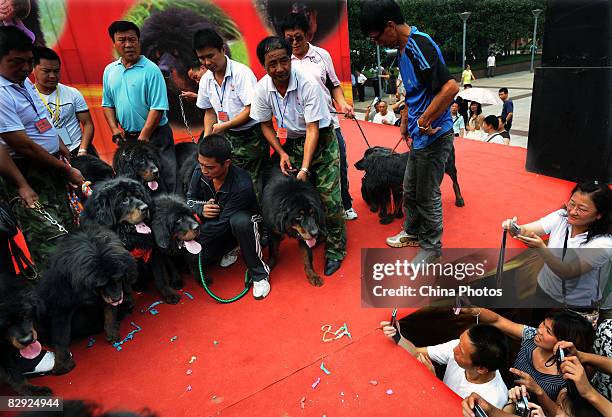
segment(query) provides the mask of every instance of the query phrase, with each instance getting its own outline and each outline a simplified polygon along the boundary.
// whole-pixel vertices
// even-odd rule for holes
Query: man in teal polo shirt
[[[115,21],[109,27],[108,31],[119,59],[111,63],[105,68],[103,78],[103,99],[102,104],[105,117],[113,135],[118,135],[128,140],[138,140],[147,141],[159,148],[162,166],[160,170],[162,191],[174,192],[176,184],[176,160],[173,136],[166,114],[169,109],[166,86],[162,73],[156,64],[140,54],[139,29],[134,23],[125,21]]]

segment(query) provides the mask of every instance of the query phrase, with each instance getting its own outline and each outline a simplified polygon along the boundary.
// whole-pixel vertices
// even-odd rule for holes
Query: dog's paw
[[[386,216],[381,218],[380,217],[379,222],[381,224],[385,224],[383,225],[389,224],[393,222],[393,216]]]
[[[267,262],[267,264],[270,270],[274,269],[277,263],[277,259],[275,258],[269,258]]]
[[[76,365],[73,359],[71,358],[70,358],[64,362],[65,361],[58,361],[58,359],[56,356],[56,360],[53,370],[52,368],[52,373],[55,375],[60,375],[65,374],[69,372],[73,369],[74,369]]]
[[[178,304],[181,298],[182,297],[178,294],[174,293],[166,293],[168,294],[164,294],[163,298],[166,303],[169,304]]]
[[[307,277],[309,282],[311,285],[319,287],[323,285],[324,283],[323,279],[319,276],[320,275],[315,274]]]
[[[182,289],[184,286],[184,281],[182,278],[178,278],[176,279],[171,281],[170,284],[171,288],[175,289],[176,290]]]
[[[457,207],[461,207],[465,206],[465,202],[464,202],[463,198],[457,198],[455,202],[455,204]]]
[[[21,390],[20,388],[20,394],[24,395],[33,396],[49,396],[53,395],[53,391],[48,387],[44,386],[38,386],[30,384],[26,384]]]
[[[113,329],[111,330],[106,332],[105,337],[107,341],[111,344],[113,344],[121,340],[120,334],[118,329]]]

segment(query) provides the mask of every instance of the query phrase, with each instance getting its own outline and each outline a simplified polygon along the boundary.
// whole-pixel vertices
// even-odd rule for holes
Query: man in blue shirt
[[[114,137],[120,136],[128,140],[138,140],[147,141],[159,148],[162,166],[160,170],[162,191],[174,192],[176,184],[176,161],[173,135],[165,112],[169,109],[166,85],[160,69],[151,61],[140,54],[139,29],[133,22],[117,21],[111,24],[108,30],[119,59],[111,63],[105,68],[103,78],[103,98],[102,105],[105,117]]]
[[[84,181],[81,173],[59,159],[60,153],[69,158],[69,150],[60,143],[57,132],[49,119],[45,106],[36,92],[34,85],[27,77],[32,72],[33,58],[33,46],[29,38],[18,28],[8,26],[0,28],[0,144],[11,156],[15,164],[38,196],[37,201],[27,198],[16,184],[0,181],[0,197],[11,203],[12,209],[18,220],[34,262],[40,271],[44,270],[49,253],[53,250],[59,238],[67,233],[65,229],[70,229],[73,221],[67,199],[67,186],[69,182],[78,187]],[[54,225],[49,218],[42,215],[42,209],[60,225]]]
[[[360,20],[362,32],[374,42],[383,46],[398,49],[400,70],[406,93],[407,115],[402,117],[400,128],[402,136],[408,141],[408,132],[412,142],[411,150],[404,177],[404,206],[406,217],[403,230],[397,235],[387,239],[387,244],[393,247],[420,246],[421,250],[413,262],[432,261],[440,256],[443,225],[440,186],[444,174],[445,164],[453,145],[453,124],[450,114],[449,107],[459,88],[447,69],[439,47],[428,35],[405,23],[399,5],[393,0],[365,0],[362,4]]]

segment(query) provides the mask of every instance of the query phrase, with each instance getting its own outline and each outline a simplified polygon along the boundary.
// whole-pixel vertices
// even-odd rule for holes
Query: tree
[[[531,9],[546,9],[546,0],[400,0],[399,2],[405,21],[430,35],[440,47],[447,63],[461,63],[463,24],[457,13],[468,11],[472,13],[467,24],[466,56],[468,61],[484,62],[491,48],[506,54],[510,53],[513,41],[523,38],[531,40],[534,20]],[[360,32],[359,18],[362,0],[348,0],[348,8],[351,57],[351,61],[355,68],[376,66],[376,46]],[[538,26],[538,38],[542,40],[544,15],[541,15]]]

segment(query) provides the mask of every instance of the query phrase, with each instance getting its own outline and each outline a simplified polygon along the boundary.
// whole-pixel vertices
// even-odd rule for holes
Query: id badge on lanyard
[[[223,111],[219,111],[218,113],[218,117],[219,121],[223,122],[227,122],[229,121],[229,117],[228,113]]]
[[[35,124],[36,127],[40,134],[46,132],[52,128],[51,124],[47,118],[43,118],[43,119],[38,120]]]
[[[287,139],[288,134],[287,129],[288,128],[282,127],[278,127],[277,132],[277,137],[280,139]]]

